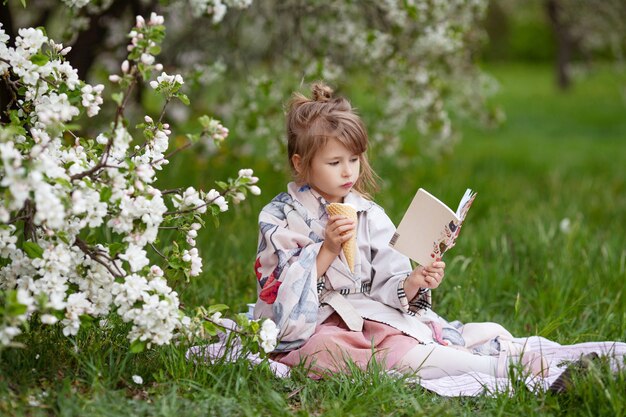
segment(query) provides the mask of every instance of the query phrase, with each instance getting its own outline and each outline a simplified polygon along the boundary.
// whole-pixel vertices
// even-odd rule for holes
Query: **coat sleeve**
[[[271,318],[279,328],[279,343],[275,351],[284,351],[291,350],[303,344],[314,332],[317,320],[318,304],[316,259],[322,243],[317,242],[305,233],[308,228],[304,223],[304,219],[287,204],[280,204],[272,202],[259,215],[259,242],[255,264],[255,271],[257,278],[258,299],[255,308],[255,318]]]
[[[375,206],[368,212],[368,225],[371,247],[372,285],[370,294],[371,298],[407,313],[416,311],[416,302],[426,296],[426,290],[421,290],[415,298],[409,302],[404,291],[404,283],[412,269],[408,258],[389,246],[389,242],[394,234],[396,229],[394,224],[380,207]],[[419,303],[420,307],[425,307],[424,303]]]

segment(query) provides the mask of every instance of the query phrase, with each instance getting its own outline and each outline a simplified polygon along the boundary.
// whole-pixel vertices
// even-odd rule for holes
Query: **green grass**
[[[397,223],[417,188],[424,187],[454,207],[467,186],[479,192],[457,244],[445,258],[448,264],[446,280],[434,295],[436,311],[450,319],[500,322],[516,335],[540,334],[562,343],[626,339],[626,298],[624,291],[626,272],[626,102],[622,93],[626,80],[605,69],[577,81],[572,91],[564,94],[554,90],[551,68],[522,65],[505,65],[488,68],[503,85],[496,100],[508,114],[505,125],[489,131],[464,123],[463,138],[453,153],[436,162],[421,158],[419,148],[406,166],[399,167],[393,160],[372,160],[375,168],[386,184],[376,198]],[[443,398],[379,372],[375,363],[369,371],[335,376],[322,381],[309,380],[302,369],[296,369],[290,379],[276,379],[265,366],[249,368],[246,363],[197,365],[184,360],[185,346],[171,346],[133,355],[125,351],[128,345],[123,335],[112,332],[96,335],[85,330],[73,341],[62,336],[57,328],[44,328],[21,340],[29,347],[0,352],[0,415],[33,416],[73,416],[340,415],[626,415],[626,372],[612,376],[603,365],[578,382],[572,393],[562,396],[535,395],[518,386],[516,394],[474,398]],[[168,186],[194,185],[210,188],[213,180],[236,174],[234,167],[252,167],[260,178],[263,194],[223,215],[220,228],[209,227],[197,240],[205,258],[204,274],[179,292],[187,306],[225,302],[238,312],[256,297],[253,263],[256,245],[256,217],[260,208],[285,187],[285,174],[273,171],[261,154],[239,162],[228,154],[219,156],[219,165],[208,168],[205,160],[177,158],[168,169]],[[567,234],[561,230],[560,222],[567,218],[572,226]],[[146,381],[140,387],[131,381],[135,373]],[[364,110],[371,102],[356,102]]]

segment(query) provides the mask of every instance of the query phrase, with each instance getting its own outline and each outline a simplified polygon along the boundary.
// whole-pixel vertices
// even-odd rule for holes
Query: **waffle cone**
[[[349,204],[337,203],[330,203],[326,208],[329,215],[342,215],[352,219],[357,220],[357,213],[355,207]],[[354,272],[354,266],[357,248],[356,241],[356,234],[354,234],[352,238],[342,244],[342,249],[351,272]]]

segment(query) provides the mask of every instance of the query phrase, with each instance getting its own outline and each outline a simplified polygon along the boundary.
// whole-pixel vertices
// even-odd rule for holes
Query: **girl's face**
[[[325,198],[326,202],[343,202],[344,197],[350,192],[359,177],[360,169],[360,160],[359,155],[354,154],[336,139],[330,139],[325,146],[319,149],[312,159],[309,175],[309,185]]]

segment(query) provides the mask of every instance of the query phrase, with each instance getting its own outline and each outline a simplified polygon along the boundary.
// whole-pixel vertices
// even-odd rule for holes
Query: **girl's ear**
[[[298,174],[300,174],[302,170],[301,167],[302,158],[301,157],[299,154],[294,154],[291,159],[293,165],[295,170]]]

